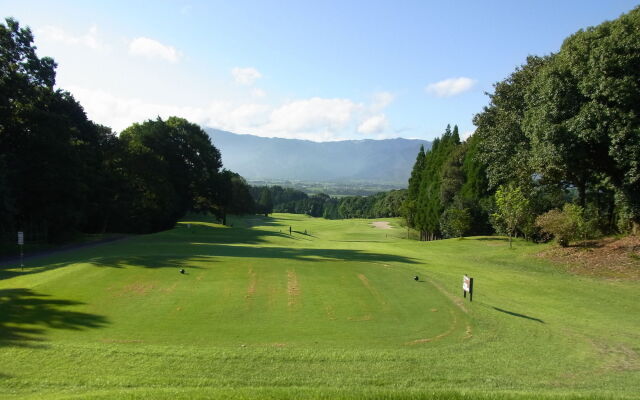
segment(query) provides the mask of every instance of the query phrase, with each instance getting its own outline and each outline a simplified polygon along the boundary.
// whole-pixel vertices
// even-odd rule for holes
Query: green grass
[[[361,399],[531,399],[640,398],[640,282],[610,281],[571,275],[535,256],[543,247],[518,241],[510,251],[506,241],[496,238],[468,238],[424,243],[399,239],[403,228],[374,229],[367,220],[332,221],[279,213],[271,217],[235,218],[231,229],[202,220],[185,221],[173,230],[28,261],[24,273],[14,265],[0,268],[0,398],[102,398]],[[473,304],[461,298],[461,282],[464,272],[476,278]],[[421,283],[411,279],[418,273]]]

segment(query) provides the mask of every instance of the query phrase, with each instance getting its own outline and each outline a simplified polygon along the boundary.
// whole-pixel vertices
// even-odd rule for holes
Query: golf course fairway
[[[537,256],[546,246],[516,240],[513,250],[501,237],[483,237],[424,242],[405,240],[396,219],[381,220],[392,224],[372,224],[373,220],[327,220],[288,214],[231,218],[229,228],[204,217],[188,218],[169,231],[28,259],[22,272],[18,263],[0,266],[0,399],[143,399],[343,399],[579,399],[640,398],[640,282],[575,276]],[[474,277],[474,302],[462,297],[462,275]]]

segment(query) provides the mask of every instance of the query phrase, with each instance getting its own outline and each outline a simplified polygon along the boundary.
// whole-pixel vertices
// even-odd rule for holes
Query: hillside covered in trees
[[[559,52],[545,56],[531,56],[509,76],[496,84],[488,106],[474,117],[476,132],[462,144],[456,129],[447,128],[442,137],[434,141],[431,151],[420,151],[414,165],[404,206],[404,215],[409,226],[418,230],[423,240],[446,237],[495,232],[537,238],[553,235],[563,243],[601,233],[626,232],[638,233],[640,226],[640,7],[617,19],[576,33],[565,40]]]

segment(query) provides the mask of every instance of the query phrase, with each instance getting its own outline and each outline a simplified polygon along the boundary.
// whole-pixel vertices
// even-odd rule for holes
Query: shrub
[[[583,208],[577,205],[566,203],[562,210],[554,209],[536,218],[536,225],[543,231],[554,236],[558,242],[560,246],[564,247],[568,246],[570,242],[586,238],[588,231],[588,225],[583,216]]]
[[[461,237],[470,229],[471,223],[471,216],[468,208],[463,209],[453,208],[448,208],[442,215],[440,221],[440,226],[444,235],[448,237]]]

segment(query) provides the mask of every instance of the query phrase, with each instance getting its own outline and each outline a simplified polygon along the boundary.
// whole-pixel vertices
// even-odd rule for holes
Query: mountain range
[[[238,173],[248,180],[280,180],[347,183],[352,182],[365,182],[406,186],[412,168],[421,145],[428,149],[432,146],[430,141],[399,138],[379,140],[350,140],[326,142],[315,142],[306,140],[275,138],[268,138],[245,134],[239,134],[213,129],[204,129],[210,136],[214,145],[220,150],[224,167]]]

